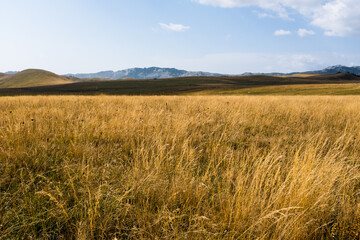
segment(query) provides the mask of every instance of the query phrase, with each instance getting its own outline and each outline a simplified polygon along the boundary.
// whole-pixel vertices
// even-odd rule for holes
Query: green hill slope
[[[15,74],[9,75],[4,76],[0,78],[0,88],[14,88],[35,87],[42,86],[55,85],[73,83],[73,81],[69,78],[57,75],[53,73],[47,71],[35,69],[28,69]]]

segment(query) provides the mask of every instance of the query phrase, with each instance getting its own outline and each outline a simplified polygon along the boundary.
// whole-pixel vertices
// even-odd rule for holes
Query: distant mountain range
[[[344,73],[348,73],[358,75],[360,75],[360,66],[346,67],[348,66],[338,65],[334,65],[336,66],[331,66],[321,70],[310,71],[302,72],[281,73],[277,72],[271,73],[244,73],[240,75],[245,76],[260,75],[277,76],[301,74],[327,74]]]
[[[180,77],[193,76],[220,76],[225,74],[212,73],[199,71],[191,71],[181,70],[173,68],[167,68],[152,67],[148,68],[134,68],[117,71],[104,71],[96,73],[69,74],[65,75],[78,78],[89,78],[112,79],[122,79],[126,78],[141,79],[155,79]],[[239,75],[243,76],[260,75],[267,75],[271,76],[282,75],[307,74],[331,74],[340,72],[345,73],[349,73],[357,75],[360,75],[360,66],[349,67],[340,65],[337,65],[326,68],[322,70],[302,72],[282,73],[244,73]]]
[[[11,74],[15,74],[19,72],[20,71],[9,71],[7,72],[4,73],[8,75]]]
[[[199,71],[191,71],[181,70],[174,68],[167,68],[152,67],[148,68],[133,68],[117,71],[103,71],[96,73],[91,73],[69,74],[63,76],[69,77],[73,77],[81,79],[95,79],[93,78],[102,79],[154,79],[173,78],[177,77],[198,76],[220,76],[225,74],[212,73]],[[281,73],[276,72],[272,73],[245,73],[237,75],[238,76],[266,75],[269,76],[278,76],[300,74],[332,74],[341,72],[342,73],[349,73],[354,74],[360,76],[360,66],[356,66],[350,67],[340,65],[336,65],[320,70],[303,72]],[[6,72],[7,75],[12,74],[18,73],[13,71],[11,72]]]
[[[343,73],[349,73],[357,75],[360,75],[360,66],[356,66],[350,67],[339,65],[335,65],[337,66],[332,66],[319,71],[313,71],[310,73],[326,74],[330,74],[342,72]]]
[[[69,74],[65,75],[78,78],[90,78],[113,79],[122,79],[126,78],[139,79],[145,79],[168,78],[180,77],[193,76],[220,76],[221,74],[212,73],[197,71],[192,71],[180,70],[173,68],[167,68],[151,67],[149,68],[133,68],[117,71],[116,72],[112,71],[104,71],[96,73],[80,74]]]

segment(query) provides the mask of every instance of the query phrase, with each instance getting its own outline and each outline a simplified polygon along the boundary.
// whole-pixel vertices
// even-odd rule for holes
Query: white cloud
[[[329,2],[328,2],[315,12],[313,13],[312,24],[319,27],[324,29],[326,35],[333,36],[344,36],[355,35],[360,36],[360,0],[334,0]]]
[[[314,31],[301,28],[297,31],[297,34],[301,37],[305,37],[311,35],[315,35],[315,32]]]
[[[251,2],[253,1],[245,1],[227,0],[192,0],[195,2],[199,2],[197,3],[203,4],[215,6],[219,6],[225,8],[239,7],[243,7],[248,5],[252,5]]]
[[[271,10],[277,12],[281,16],[287,16],[288,14],[286,8],[298,9],[302,14],[307,14],[308,10],[312,8],[321,6],[323,0],[191,0],[195,2],[202,4],[220,7],[227,8],[240,7],[257,6],[261,8]]]
[[[283,30],[278,30],[274,32],[275,37],[276,36],[280,36],[289,35],[291,34],[291,31]]]
[[[159,23],[159,25],[160,25],[162,29],[169,31],[171,31],[182,32],[187,30],[190,29],[190,28],[191,27],[180,24],[175,24],[171,23],[167,24],[163,23]]]
[[[289,16],[290,9],[295,10],[308,19],[310,19],[310,23],[315,26],[322,28],[325,32],[325,35],[334,36],[360,36],[360,0],[270,0],[195,0],[191,0],[197,3],[220,7],[227,8],[256,6],[265,10],[269,10],[275,12],[280,18],[291,19]],[[267,18],[268,14],[262,15],[257,14]]]

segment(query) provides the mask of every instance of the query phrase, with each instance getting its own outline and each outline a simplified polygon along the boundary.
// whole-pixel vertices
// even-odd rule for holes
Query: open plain
[[[356,96],[36,96],[0,97],[0,239],[236,239],[359,239],[360,225],[360,165],[360,97]]]

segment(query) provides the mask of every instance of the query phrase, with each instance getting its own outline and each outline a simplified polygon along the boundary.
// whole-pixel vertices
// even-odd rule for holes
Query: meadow
[[[0,97],[0,239],[360,239],[360,96],[354,96],[17,96],[19,97]]]

